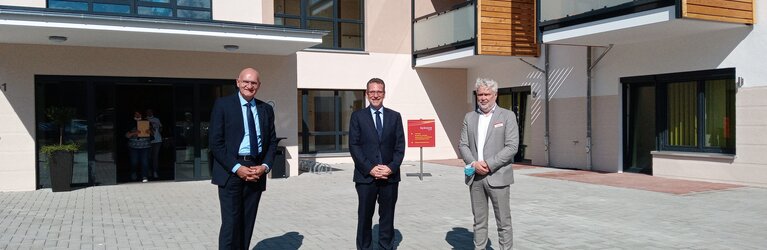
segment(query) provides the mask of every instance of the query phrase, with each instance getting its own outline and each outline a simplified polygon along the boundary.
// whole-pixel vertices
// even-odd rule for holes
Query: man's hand
[[[384,165],[377,165],[371,169],[370,175],[374,177],[376,179],[388,179],[388,177],[392,172],[390,168],[388,166]]]
[[[255,169],[254,169],[249,166],[246,166],[242,165],[237,169],[236,174],[242,179],[246,181],[257,181],[259,177],[260,176],[256,175]]]
[[[475,169],[475,173],[479,175],[487,175],[490,171],[489,167],[485,161],[483,160],[481,161],[477,161],[473,163],[472,164],[472,165]]]
[[[259,178],[265,174],[267,170],[266,166],[262,165],[258,165],[260,166],[254,166],[250,168],[253,169],[256,176],[260,177]]]

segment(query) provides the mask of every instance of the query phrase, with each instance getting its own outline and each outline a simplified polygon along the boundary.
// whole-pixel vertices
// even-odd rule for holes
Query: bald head
[[[248,101],[252,100],[258,91],[260,87],[261,82],[260,81],[260,75],[258,71],[252,68],[244,68],[240,73],[237,80],[237,87],[239,88],[241,96]]]

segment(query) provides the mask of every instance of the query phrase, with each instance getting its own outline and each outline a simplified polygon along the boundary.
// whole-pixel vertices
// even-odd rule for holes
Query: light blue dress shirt
[[[247,107],[246,105],[248,102],[240,95],[238,95],[240,101],[241,107],[241,111],[243,118],[244,126],[245,130],[243,139],[240,145],[239,151],[239,155],[243,156],[247,155],[251,155],[250,134],[248,127]],[[259,121],[259,116],[258,111],[256,107],[255,99],[250,101],[251,105],[251,109],[254,115],[255,126],[257,135],[261,133]],[[262,150],[262,137],[257,138],[258,143],[257,148],[259,154]],[[238,170],[241,164],[237,163],[232,169],[233,174]],[[267,167],[267,171],[269,170],[269,166],[265,164],[262,164]]]
[[[370,107],[370,111],[375,125],[376,116],[375,112],[378,111],[380,111],[380,115],[382,123],[383,123],[384,117],[384,110],[383,106],[378,110],[374,109],[371,105]]]

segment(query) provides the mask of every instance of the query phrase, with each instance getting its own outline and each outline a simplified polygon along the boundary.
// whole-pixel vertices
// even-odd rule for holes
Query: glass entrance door
[[[527,147],[526,143],[530,141],[529,135],[525,133],[531,124],[528,118],[530,116],[529,101],[531,101],[530,94],[530,86],[524,86],[522,87],[503,88],[498,90],[498,97],[497,102],[499,106],[513,111],[517,117],[517,120],[519,132],[519,148],[517,154],[515,155],[514,162],[524,162],[529,163],[532,161],[525,158],[525,152]]]
[[[648,84],[624,84],[624,171],[629,172],[652,174],[652,160],[651,151],[656,150],[656,115],[655,111],[656,103],[656,89],[654,85]]]

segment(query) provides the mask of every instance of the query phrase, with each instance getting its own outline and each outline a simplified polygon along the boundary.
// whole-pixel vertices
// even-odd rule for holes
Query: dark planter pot
[[[51,154],[49,158],[49,165],[52,191],[55,192],[67,191],[71,191],[71,182],[73,174],[73,152],[65,151],[56,151]]]

